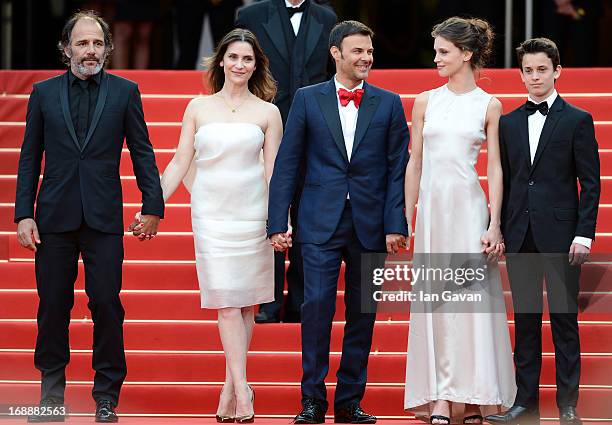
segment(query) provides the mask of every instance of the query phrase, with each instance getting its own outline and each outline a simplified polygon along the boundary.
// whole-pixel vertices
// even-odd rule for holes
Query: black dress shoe
[[[574,406],[563,407],[559,408],[559,412],[560,424],[582,424],[582,422],[578,415]]]
[[[334,414],[334,422],[337,423],[369,424],[373,424],[376,423],[377,419],[375,416],[368,414],[363,411],[358,403],[354,403],[347,406],[335,409]]]
[[[114,423],[118,422],[118,417],[114,410],[113,403],[109,400],[102,399],[97,401],[96,407],[95,422],[110,423]]]
[[[294,419],[294,424],[319,424],[325,422],[325,412],[321,405],[313,399],[305,399],[302,404],[303,404],[302,410]]]
[[[33,423],[56,422],[65,422],[66,412],[65,407],[61,401],[53,399],[42,399],[39,405],[39,414],[29,415],[26,422]],[[58,413],[60,414],[53,414]]]
[[[516,425],[540,425],[540,416],[538,408],[531,408],[515,405],[504,413],[486,416],[485,420],[492,423],[500,423]]]
[[[279,323],[280,321],[279,317],[270,314],[264,311],[261,311],[256,314],[254,319],[256,323]]]

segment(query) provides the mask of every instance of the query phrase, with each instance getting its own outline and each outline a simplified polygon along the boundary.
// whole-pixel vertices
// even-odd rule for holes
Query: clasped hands
[[[292,247],[292,230],[290,227],[287,232],[273,234],[270,238],[270,243],[274,250],[282,252],[291,247]],[[395,254],[402,248],[409,249],[409,240],[406,236],[399,234],[388,234],[386,237],[386,242],[387,252],[390,254]]]
[[[487,261],[492,262],[499,260],[504,254],[505,250],[505,246],[502,234],[499,226],[491,225],[481,238],[481,253],[487,256]]]
[[[141,241],[153,239],[157,233],[160,217],[155,215],[140,214],[142,213],[138,211],[135,215],[134,221],[129,225],[128,230]]]

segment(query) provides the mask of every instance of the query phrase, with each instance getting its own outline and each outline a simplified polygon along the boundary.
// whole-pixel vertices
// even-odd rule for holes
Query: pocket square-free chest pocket
[[[554,208],[554,214],[556,219],[562,221],[576,221],[577,219],[577,209],[573,208]]]

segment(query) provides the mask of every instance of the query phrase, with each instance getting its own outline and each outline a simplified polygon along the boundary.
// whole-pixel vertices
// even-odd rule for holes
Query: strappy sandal
[[[449,417],[441,415],[433,415],[431,416],[430,417],[430,422],[428,423],[433,424],[434,422],[432,421],[436,420],[441,421],[445,421],[445,422],[436,425],[450,425],[451,422]]]
[[[482,415],[478,414],[468,416],[464,417],[463,422],[463,424],[483,424],[484,419]],[[472,421],[470,422],[467,421]]]

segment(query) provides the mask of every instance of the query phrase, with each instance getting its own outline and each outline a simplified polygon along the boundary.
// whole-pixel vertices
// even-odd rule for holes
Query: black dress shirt
[[[85,140],[94,112],[98,97],[102,71],[85,80],[82,80],[74,75],[69,69],[69,78],[68,95],[70,107],[71,117],[79,143],[82,145]]]

